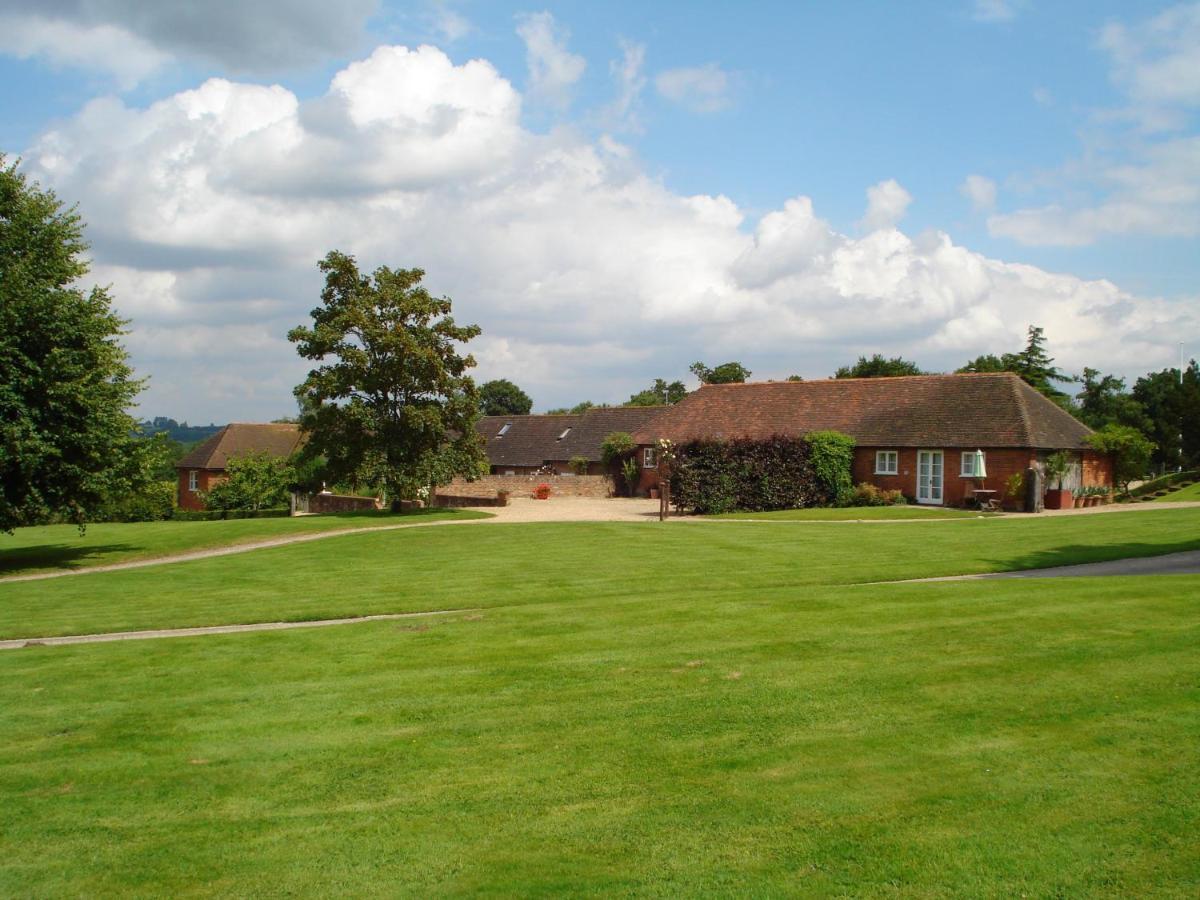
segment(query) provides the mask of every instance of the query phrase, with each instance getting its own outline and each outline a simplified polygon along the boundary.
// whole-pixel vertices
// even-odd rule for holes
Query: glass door
[[[924,504],[939,504],[943,503],[944,455],[942,451],[918,450],[917,495],[918,502]]]

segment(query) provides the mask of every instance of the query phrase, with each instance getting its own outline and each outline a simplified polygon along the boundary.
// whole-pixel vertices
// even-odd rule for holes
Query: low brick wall
[[[438,494],[434,497],[434,507],[501,507],[508,505],[508,497],[490,496],[469,496]]]
[[[438,494],[454,497],[495,497],[499,491],[507,491],[514,497],[531,498],[537,485],[545,483],[550,485],[552,498],[556,496],[607,498],[613,495],[613,485],[611,477],[604,475],[519,475],[511,476],[489,475],[472,482],[456,479],[452,483],[438,488]]]
[[[380,505],[375,498],[350,495],[339,495],[328,493],[318,493],[308,496],[308,513],[325,514],[380,509]]]

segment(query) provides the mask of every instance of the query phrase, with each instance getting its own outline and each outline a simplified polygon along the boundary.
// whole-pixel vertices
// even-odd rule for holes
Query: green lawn
[[[977,518],[984,514],[977,511],[949,508],[912,505],[902,506],[823,508],[813,508],[759,512],[741,512],[716,515],[710,518],[762,521],[854,521]]]
[[[1200,501],[1200,481],[1180,490],[1155,499],[1153,502],[1178,502],[1189,501],[1193,502]]]
[[[1200,510],[1140,510],[1112,516],[825,528],[710,523],[489,526],[375,533],[194,563],[0,587],[6,634],[153,619],[158,624],[354,610],[488,607],[477,613],[326,629],[0,651],[0,895],[518,895],[1163,896],[1196,897],[1200,885],[1200,576],[872,585],[852,582],[1153,553],[1200,547]]]
[[[747,592],[1050,566],[1200,548],[1200,510],[1140,509],[1115,515],[1015,520],[1000,518],[880,525],[845,523],[834,526],[730,522],[489,524],[483,527],[424,528],[370,533],[185,563],[43,581],[0,584],[0,638],[283,620],[301,620],[377,613],[504,606],[652,594],[684,600],[702,596],[741,596]]]
[[[101,523],[88,525],[83,536],[73,524],[20,528],[10,535],[0,533],[0,576],[79,568],[164,556],[291,535],[357,528],[384,526],[429,519],[482,517],[487,514],[469,510],[426,509],[397,514],[372,512],[286,518],[242,519],[223,521],[166,521],[146,523]]]

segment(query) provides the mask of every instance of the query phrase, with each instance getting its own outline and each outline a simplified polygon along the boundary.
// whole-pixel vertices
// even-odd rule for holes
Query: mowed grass
[[[1200,481],[1189,486],[1155,499],[1153,502],[1195,502],[1200,501]]]
[[[1200,576],[846,587],[819,580],[876,577],[882,568],[860,551],[858,568],[822,568],[815,584],[804,544],[822,532],[792,530],[791,570],[760,577],[752,554],[739,572],[725,571],[749,529],[731,525],[619,533],[496,526],[345,538],[361,570],[407,568],[378,554],[393,549],[412,572],[437,563],[451,581],[460,567],[494,570],[494,585],[516,576],[499,547],[523,548],[522,586],[540,601],[443,618],[301,631],[20,650],[0,654],[0,896],[437,895],[576,896],[1195,897],[1200,885]],[[908,533],[908,556],[924,555],[933,532],[846,526],[861,549]],[[577,573],[581,542],[598,540],[592,571],[620,570],[621,583],[598,575],[590,591]],[[1136,541],[1167,546],[1186,520],[1164,510],[1159,540],[1144,532]],[[618,555],[659,533],[679,542]],[[901,572],[900,545],[888,545],[886,569]]]
[[[385,512],[367,512],[288,518],[240,519],[221,521],[166,521],[142,523],[90,523],[83,534],[73,524],[18,528],[11,534],[0,533],[0,576],[81,568],[158,557],[295,535],[360,528],[385,526],[428,520],[481,517],[487,515],[476,511],[447,509],[425,509],[396,514]]]
[[[761,521],[831,521],[924,520],[967,518],[977,518],[988,514],[975,511],[949,508],[905,505],[901,506],[818,508],[799,509],[764,512],[741,512],[715,515],[710,518],[723,519]]]
[[[385,613],[563,603],[645,596],[686,603],[814,586],[1046,567],[1200,548],[1199,509],[1142,509],[1110,515],[1016,520],[1000,518],[886,525],[845,523],[680,521],[635,523],[496,524],[409,529],[334,537],[325,540],[190,562],[32,582],[0,584],[0,639],[129,630],[324,618]]]

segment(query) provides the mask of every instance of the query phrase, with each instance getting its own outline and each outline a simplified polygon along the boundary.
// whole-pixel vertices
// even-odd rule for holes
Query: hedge
[[[1171,473],[1143,483],[1129,492],[1129,496],[1137,497],[1153,493],[1159,490],[1166,489],[1180,482],[1200,480],[1200,471],[1193,470]]]
[[[835,498],[819,477],[812,463],[810,446],[804,438],[778,435],[764,440],[738,439],[728,441],[700,440],[678,446],[671,481],[672,500],[677,506],[702,514],[714,514],[739,510],[756,511],[796,508],[828,504]]]
[[[203,521],[286,517],[290,515],[290,509],[284,508],[282,509],[245,510],[189,510],[177,509],[172,517],[173,520],[184,521]]]

